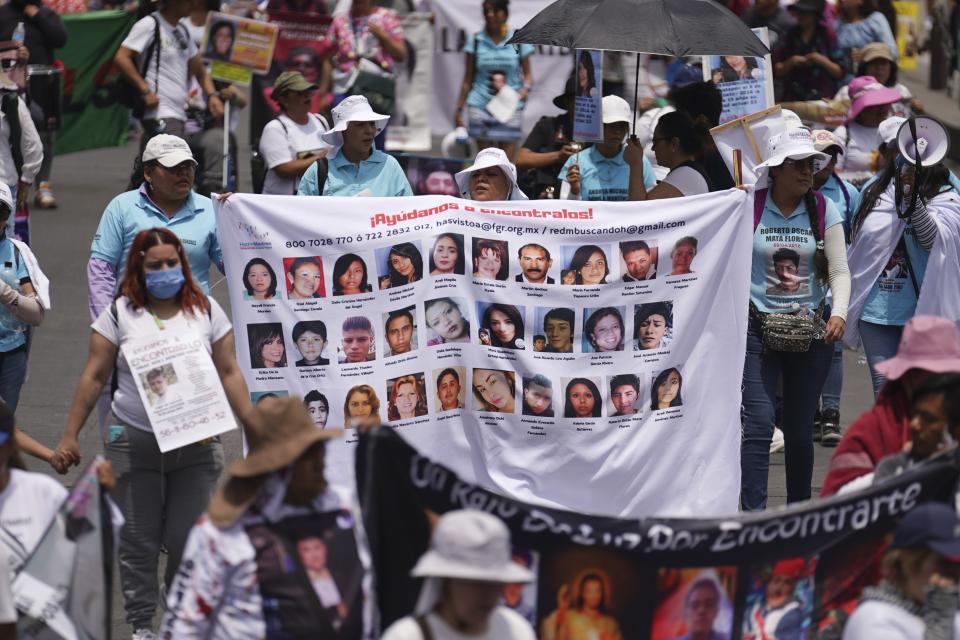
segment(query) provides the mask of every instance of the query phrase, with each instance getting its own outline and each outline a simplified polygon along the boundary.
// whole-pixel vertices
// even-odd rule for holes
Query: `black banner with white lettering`
[[[412,612],[421,585],[408,575],[420,555],[427,549],[432,525],[447,510],[477,508],[501,518],[511,531],[515,561],[528,565],[538,576],[535,585],[506,585],[502,602],[528,618],[542,639],[633,638],[676,639],[712,631],[712,638],[837,638],[863,587],[879,581],[879,561],[901,516],[922,502],[952,500],[960,468],[956,456],[943,456],[860,492],[808,502],[762,513],[707,519],[654,518],[631,520],[591,516],[514,501],[463,481],[446,466],[421,455],[392,430],[382,428],[362,437],[356,461],[364,523],[372,552],[382,628]],[[569,478],[589,492],[589,478]]]

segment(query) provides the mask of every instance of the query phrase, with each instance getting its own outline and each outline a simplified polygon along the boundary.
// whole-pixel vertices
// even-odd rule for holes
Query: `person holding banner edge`
[[[244,425],[252,410],[247,387],[236,360],[233,333],[229,320],[215,300],[206,296],[193,279],[186,252],[178,237],[166,228],[154,228],[138,232],[131,247],[117,302],[107,307],[93,324],[88,360],[77,387],[63,435],[56,451],[64,464],[80,463],[78,435],[115,369],[117,384],[111,409],[113,417],[104,451],[117,473],[116,497],[126,522],[119,539],[120,574],[127,620],[134,631],[133,639],[152,637],[152,623],[159,594],[156,576],[161,545],[167,549],[168,557],[164,583],[171,586],[190,527],[209,502],[223,466],[223,450],[218,436],[162,454],[129,365],[120,352],[121,345],[148,335],[181,332],[199,339],[217,367],[230,407]]]
[[[770,442],[773,435],[778,383],[782,375],[782,428],[786,444],[787,502],[794,502],[810,498],[813,464],[812,424],[833,351],[831,344],[843,336],[850,293],[850,281],[841,215],[834,204],[812,189],[814,172],[829,158],[816,150],[808,129],[790,129],[768,140],[767,161],[758,165],[759,179],[768,182],[770,187],[754,191],[754,231],[750,313],[743,380],[743,438],[741,448],[741,508],[749,512],[766,508]],[[806,288],[792,293],[768,293],[769,285],[778,282],[770,261],[772,254],[789,245],[800,257],[797,274]],[[777,327],[780,321],[810,337],[806,345],[786,343]],[[822,326],[825,297],[825,280],[834,296],[829,321]]]

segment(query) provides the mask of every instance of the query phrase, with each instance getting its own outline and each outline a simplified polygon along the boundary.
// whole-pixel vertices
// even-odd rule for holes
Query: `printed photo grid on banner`
[[[216,206],[240,362],[252,393],[285,391],[300,398],[323,398],[326,426],[347,426],[347,440],[330,444],[332,480],[351,487],[356,428],[379,424],[399,431],[425,453],[454,461],[464,477],[518,499],[613,515],[720,513],[736,510],[739,487],[740,379],[746,327],[751,209],[745,192],[732,191],[657,203],[577,203],[575,210],[532,201],[493,207],[449,197],[425,196],[404,199],[298,198],[237,194]],[[260,297],[249,295],[251,273],[260,273]],[[636,265],[636,249],[644,247],[647,264]],[[591,478],[589,488],[574,478]]]
[[[420,454],[393,431],[382,430],[362,437],[357,467],[363,517],[377,579],[377,603],[384,628],[412,611],[420,588],[408,573],[428,545],[431,531],[439,516],[456,509],[481,509],[501,519],[510,531],[514,559],[534,572],[536,579],[528,585],[504,585],[501,601],[533,624],[540,639],[588,638],[751,640],[836,639],[842,635],[844,625],[865,588],[881,581],[881,564],[898,520],[916,506],[933,500],[953,503],[959,469],[956,450],[861,491],[757,514],[691,519],[630,519],[602,518],[519,502],[469,483],[443,463]]]

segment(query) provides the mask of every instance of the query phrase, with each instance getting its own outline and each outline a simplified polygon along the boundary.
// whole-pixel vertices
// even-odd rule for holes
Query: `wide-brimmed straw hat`
[[[475,171],[496,166],[501,169],[512,186],[509,200],[528,200],[528,198],[519,187],[517,183],[517,171],[515,165],[510,162],[506,154],[502,149],[492,147],[479,151],[472,166],[457,173],[455,179],[461,196],[470,199],[469,186],[470,174]]]
[[[910,369],[920,369],[934,373],[960,373],[960,332],[952,321],[935,316],[923,315],[916,315],[906,323],[896,355],[875,365],[875,369],[889,380],[894,380],[899,378]]]
[[[848,86],[848,90],[851,103],[847,117],[847,123],[852,122],[865,109],[873,106],[894,104],[902,99],[900,93],[895,89],[884,86],[872,76],[860,76],[853,79]]]
[[[377,113],[371,107],[366,97],[359,95],[353,95],[347,97],[332,110],[333,126],[321,135],[322,140],[333,147],[329,157],[335,155],[343,145],[343,139],[342,134],[350,122],[376,122],[377,136],[381,133],[388,123],[390,116]]]
[[[211,520],[221,528],[229,526],[246,511],[258,496],[269,474],[287,468],[317,442],[328,440],[342,435],[342,429],[317,429],[299,398],[264,398],[254,408],[245,426],[249,450],[247,457],[232,464],[227,470],[228,478],[211,500],[208,510]]]

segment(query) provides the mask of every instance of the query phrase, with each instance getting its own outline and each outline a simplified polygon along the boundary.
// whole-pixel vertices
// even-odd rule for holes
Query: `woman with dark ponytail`
[[[917,313],[917,305],[921,292],[926,286],[927,265],[939,234],[939,221],[949,218],[960,219],[960,197],[951,187],[949,170],[942,164],[922,168],[917,176],[914,167],[894,150],[893,156],[877,179],[865,188],[851,225],[850,265],[853,274],[850,310],[850,332],[843,339],[852,348],[862,343],[870,370],[875,396],[887,380],[876,369],[877,364],[895,355],[905,323]],[[880,130],[890,129],[889,136],[895,136],[897,117],[881,123]],[[956,296],[956,291],[947,291],[947,297]],[[892,137],[889,147],[894,146],[896,137]]]
[[[813,466],[813,425],[819,398],[832,356],[833,344],[843,336],[850,286],[842,217],[834,204],[812,189],[813,175],[819,164],[826,164],[828,156],[815,150],[809,130],[793,128],[769,140],[765,163],[758,165],[761,182],[766,176],[770,187],[754,192],[754,231],[750,307],[743,384],[743,438],[741,447],[742,507],[745,511],[763,510],[766,506],[770,443],[773,435],[778,383],[782,377],[782,427],[786,444],[786,478],[788,503],[810,498]],[[806,351],[782,350],[785,345],[774,340],[767,325],[771,314],[795,314],[814,317],[814,335]],[[827,281],[833,295],[832,310],[824,311]],[[830,320],[823,326],[820,315]]]
[[[656,186],[648,191],[644,185],[644,171],[642,165],[642,148],[638,142],[632,139],[628,142],[624,157],[625,161],[631,165],[630,182],[630,200],[648,200],[680,197],[703,194],[713,190],[705,168],[701,163],[704,151],[710,147],[709,124],[705,117],[699,116],[695,120],[681,110],[662,115],[655,129],[652,140],[652,147],[659,165],[670,170],[667,176]]]

